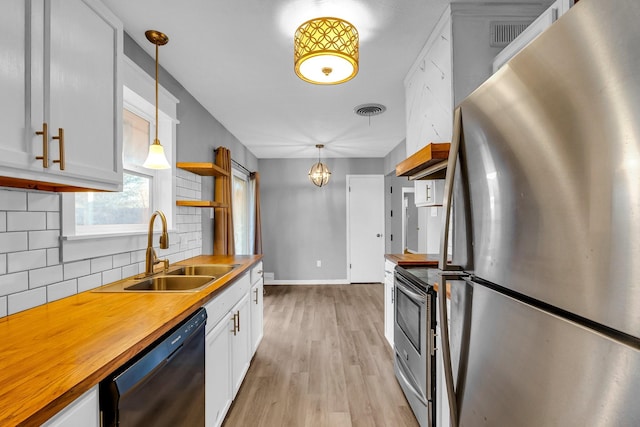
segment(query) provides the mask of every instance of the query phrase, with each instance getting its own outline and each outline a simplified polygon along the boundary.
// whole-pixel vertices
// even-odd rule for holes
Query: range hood
[[[450,146],[450,143],[430,143],[400,163],[396,167],[396,176],[407,176],[410,180],[433,179],[441,179],[445,178],[447,164]]]

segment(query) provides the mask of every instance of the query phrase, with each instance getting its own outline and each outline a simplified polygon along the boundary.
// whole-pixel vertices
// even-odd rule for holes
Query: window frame
[[[147,224],[132,227],[120,226],[118,231],[107,231],[77,234],[75,224],[75,193],[64,193],[62,197],[61,216],[61,262],[66,262],[144,249],[147,242]],[[150,115],[144,111],[150,105],[155,108],[155,80],[130,59],[123,55],[123,106],[136,114],[142,113],[142,117]],[[169,232],[175,234],[175,214],[176,175],[175,166],[168,170],[149,173],[149,169],[132,167],[123,163],[123,173],[129,170],[135,173],[153,176],[152,183],[151,212],[160,209],[165,213],[169,228]],[[159,100],[159,138],[165,147],[165,153],[170,164],[175,164],[177,119],[177,105],[179,100],[163,87],[159,86],[158,96]],[[152,118],[150,129],[151,134],[155,133],[155,117]],[[162,194],[161,198],[155,196]]]

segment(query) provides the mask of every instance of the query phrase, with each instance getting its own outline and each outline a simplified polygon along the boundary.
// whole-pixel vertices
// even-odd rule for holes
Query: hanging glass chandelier
[[[317,144],[316,147],[319,151],[318,156],[318,162],[313,165],[310,169],[308,175],[311,182],[315,185],[319,187],[326,185],[329,181],[331,173],[326,165],[321,162],[320,151],[324,146],[323,144]]]
[[[301,79],[314,84],[337,84],[345,82],[353,78],[358,72],[359,50],[359,37],[358,32],[352,24],[342,19],[329,17],[323,17],[307,21],[300,25],[294,34],[294,66],[295,72]]]

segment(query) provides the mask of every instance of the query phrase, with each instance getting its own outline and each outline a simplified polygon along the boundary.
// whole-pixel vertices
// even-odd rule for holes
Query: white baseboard
[[[264,279],[264,285],[342,285],[351,284],[346,279],[316,280],[270,280]]]

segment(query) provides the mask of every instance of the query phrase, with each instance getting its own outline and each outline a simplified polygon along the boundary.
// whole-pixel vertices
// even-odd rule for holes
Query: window
[[[234,238],[235,250],[236,254],[243,255],[250,254],[250,214],[250,200],[249,181],[247,176],[233,168],[232,179],[232,196],[233,216]]]
[[[142,167],[147,155],[149,145],[155,134],[155,80],[125,56],[123,75],[123,192],[103,192],[71,193],[63,195],[62,219],[63,227],[63,262],[90,257],[145,248],[148,221],[153,211],[160,209],[165,213],[170,229],[173,224],[173,207],[175,203],[175,168],[167,170],[153,170]],[[159,99],[158,136],[164,147],[168,160],[171,165],[175,157],[176,107],[178,100],[160,87]],[[100,245],[79,242],[90,238],[93,243],[95,238],[103,238],[104,242]]]
[[[145,231],[153,207],[153,192],[154,182],[157,172],[143,168],[151,138],[155,131],[152,118],[137,109],[129,102],[125,102],[123,113],[123,191],[116,193],[78,193],[75,197],[75,228],[76,234],[91,234],[140,230]]]

